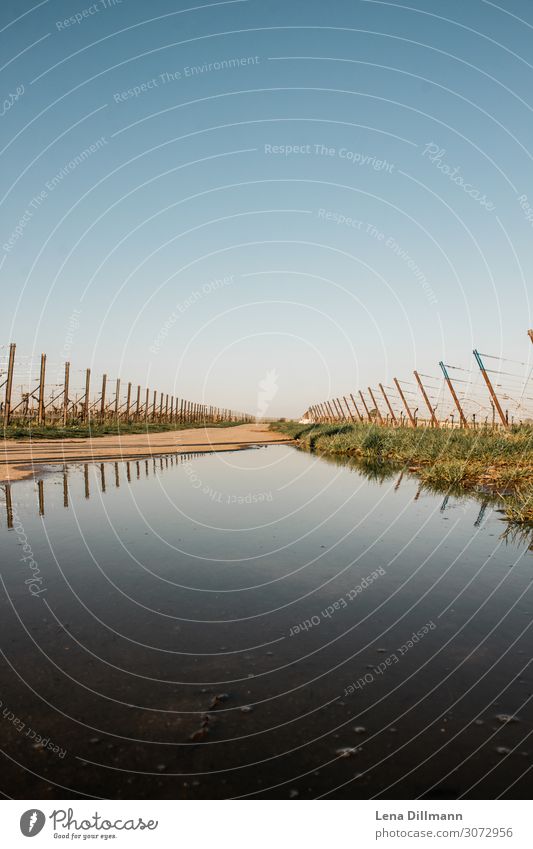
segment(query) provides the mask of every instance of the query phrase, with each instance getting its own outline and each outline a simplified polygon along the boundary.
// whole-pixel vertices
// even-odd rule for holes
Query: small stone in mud
[[[226,693],[222,693],[214,696],[209,706],[209,709],[213,709],[220,704],[226,701],[230,696]]]
[[[354,756],[362,751],[360,747],[344,747],[337,750],[336,753],[339,757],[346,758]]]
[[[502,724],[506,724],[520,721],[515,715],[507,714],[499,714],[494,718]]]
[[[208,733],[207,727],[202,727],[190,735],[189,739],[196,742],[203,740],[207,737]]]
[[[247,713],[251,712],[254,709],[249,705],[245,705],[240,708],[240,712]]]
[[[388,650],[385,648],[378,648],[377,651],[379,653],[384,653]]]
[[[500,755],[505,755],[510,753],[511,751],[512,750],[507,747],[501,746],[497,747],[496,747],[495,751]]]
[[[475,725],[480,726],[484,724],[483,720],[480,719],[476,719],[474,722]]]
[[[398,730],[394,727],[391,727],[387,730],[391,733],[396,733],[397,731]]]
[[[164,764],[158,764],[156,767],[156,768],[158,772],[162,772],[166,770],[166,765]]]
[[[290,798],[295,798],[299,795],[297,790],[296,789],[292,789],[290,792]]]
[[[92,744],[94,744],[99,743],[101,738],[97,737],[93,737],[88,741]]]
[[[366,732],[366,727],[362,726],[358,726],[354,727],[354,732],[358,734],[361,734]]]

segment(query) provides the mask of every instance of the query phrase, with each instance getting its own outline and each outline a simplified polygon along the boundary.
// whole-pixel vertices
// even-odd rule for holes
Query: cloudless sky
[[[529,1],[419,0],[412,5],[374,0],[235,0],[231,2],[108,0],[89,2],[3,0],[0,11],[2,101],[1,130],[0,344],[16,341],[21,358],[17,379],[46,350],[52,381],[68,356],[76,385],[81,385],[85,367],[190,398],[255,412],[263,381],[269,386],[267,415],[300,415],[310,402],[412,374],[413,369],[437,375],[439,359],[470,369],[473,349],[525,361],[530,355],[530,283],[532,271],[533,217],[533,8]]]

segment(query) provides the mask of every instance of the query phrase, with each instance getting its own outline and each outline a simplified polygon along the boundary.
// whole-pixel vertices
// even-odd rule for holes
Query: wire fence
[[[496,354],[483,353],[474,348],[472,363],[463,365],[449,364],[441,361],[432,373],[413,372],[413,380],[393,378],[392,384],[381,384],[311,405],[303,415],[303,420],[313,422],[363,421],[394,426],[462,427],[507,428],[514,425],[533,424],[533,359],[526,355],[523,361],[512,360]],[[533,343],[533,329],[527,334]]]
[[[90,369],[73,371],[69,362],[49,363],[44,353],[38,359],[17,353],[15,343],[0,346],[0,416],[5,428],[13,424],[64,426],[79,424],[120,422],[125,423],[141,422],[152,423],[216,423],[224,421],[254,421],[254,416],[244,412],[193,401],[129,382],[125,383],[118,377],[102,374],[95,382]]]

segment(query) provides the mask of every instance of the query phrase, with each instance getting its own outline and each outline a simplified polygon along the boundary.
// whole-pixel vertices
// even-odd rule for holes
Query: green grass
[[[300,447],[331,457],[347,457],[369,469],[382,467],[384,473],[401,469],[418,476],[427,488],[496,497],[502,502],[505,513],[511,522],[533,523],[533,426],[512,427],[507,431],[416,428],[395,428],[362,423],[358,424],[301,425],[295,422],[273,423],[272,428],[296,439]]]
[[[46,425],[42,426],[25,424],[15,422],[0,431],[4,439],[22,440],[33,439],[64,439],[96,437],[112,434],[129,434],[152,433],[183,430],[193,428],[199,428],[204,426],[202,422],[166,424],[148,422],[126,423],[117,423],[110,422],[101,424],[96,422],[90,424],[90,426],[73,422],[64,427],[53,425]],[[223,421],[215,424],[211,423],[207,424],[208,427],[231,427],[244,423]]]

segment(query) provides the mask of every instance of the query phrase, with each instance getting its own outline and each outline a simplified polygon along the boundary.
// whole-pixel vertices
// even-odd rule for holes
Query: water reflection
[[[109,461],[96,464],[86,463],[82,464],[84,485],[84,493],[85,499],[90,499],[91,495],[89,469],[93,466],[98,469],[101,493],[106,494],[108,480],[112,474],[114,488],[118,489],[121,485],[121,474],[129,485],[132,481],[132,465],[136,466],[136,480],[141,480],[141,467],[143,471],[143,475],[146,479],[151,475],[156,476],[161,471],[189,462],[197,457],[202,456],[200,452],[176,453],[166,454],[152,460],[136,461]],[[12,487],[20,485],[6,482],[1,486],[4,496],[6,523],[8,530],[13,530],[13,508]],[[69,509],[69,474],[78,471],[81,467],[79,463],[64,464],[62,474],[63,500],[63,508]],[[45,517],[45,487],[46,477],[36,479],[37,495],[37,511],[39,516]],[[48,471],[54,467],[46,466]]]
[[[514,523],[504,518],[504,512],[501,508],[502,498],[496,494],[474,489],[469,491],[465,491],[459,487],[431,485],[419,482],[413,499],[417,502],[423,492],[434,493],[444,493],[440,509],[443,514],[451,507],[462,502],[476,500],[480,502],[480,508],[473,527],[481,527],[488,507],[491,506],[499,512],[505,525],[501,533],[501,539],[528,545],[533,552],[533,529],[529,523]],[[398,473],[398,466],[393,463],[370,461],[358,458],[337,457],[333,455],[320,455],[322,460],[333,465],[345,467],[373,482],[383,484],[398,475],[394,489],[398,491],[404,480],[413,480],[412,476],[406,475],[404,468]]]
[[[383,796],[390,798],[522,797],[530,792],[533,667],[531,650],[533,562],[516,529],[505,530],[495,503],[427,491],[407,472],[329,462],[283,445],[260,450],[213,454],[171,454],[147,459],[43,468],[39,481],[22,481],[3,490],[5,505],[0,517],[1,599],[0,636],[0,747],[6,753],[2,786],[14,797],[224,798],[239,796],[294,798]]]

